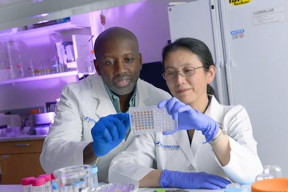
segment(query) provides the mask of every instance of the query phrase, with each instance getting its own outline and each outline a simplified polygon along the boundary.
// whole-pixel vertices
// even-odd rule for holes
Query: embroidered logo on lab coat
[[[91,123],[95,124],[97,122],[95,120],[89,117],[83,117],[83,121],[89,123]]]
[[[167,145],[163,144],[159,141],[155,141],[156,148],[157,147],[159,147],[165,150],[179,150],[180,148],[180,146],[178,145]]]

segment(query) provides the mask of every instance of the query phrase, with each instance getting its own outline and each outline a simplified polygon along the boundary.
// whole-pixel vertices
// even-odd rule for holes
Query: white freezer
[[[216,1],[218,0],[202,1],[199,0],[174,6],[168,8],[172,40],[185,36],[198,38],[205,42],[211,50],[217,65],[217,92],[221,103],[238,104],[244,105],[250,116],[253,128],[255,138],[258,143],[258,152],[264,166],[265,165],[272,164],[279,165],[284,172],[284,176],[288,176],[288,166],[286,159],[288,156],[288,151],[286,138],[288,134],[288,89],[286,88],[288,80],[287,70],[288,72],[288,19],[287,21],[288,4],[288,0],[260,0],[246,1],[246,4],[236,5],[229,3],[235,1]]]

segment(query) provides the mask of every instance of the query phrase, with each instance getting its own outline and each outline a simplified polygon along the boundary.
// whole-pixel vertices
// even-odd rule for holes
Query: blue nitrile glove
[[[174,188],[195,189],[218,189],[225,188],[228,184],[232,183],[231,182],[219,176],[211,174],[208,174],[204,172],[181,172],[177,171],[163,170],[160,179],[160,186],[163,188]]]
[[[172,134],[179,130],[188,130],[193,129],[200,130],[205,137],[207,142],[209,142],[214,138],[217,133],[219,129],[219,125],[212,119],[208,116],[194,109],[190,106],[183,103],[173,96],[171,99],[164,100],[159,103],[158,106],[160,108],[166,107],[167,111],[172,117],[175,121],[178,121],[178,126],[175,130],[171,131],[164,132],[164,135],[171,134]]]
[[[107,154],[108,152],[114,148],[125,138],[129,128],[130,127],[129,114],[124,113],[120,113],[118,114],[110,115],[99,119],[91,130],[91,132],[93,139],[94,143],[93,144],[93,148],[95,155],[99,156],[103,156]]]

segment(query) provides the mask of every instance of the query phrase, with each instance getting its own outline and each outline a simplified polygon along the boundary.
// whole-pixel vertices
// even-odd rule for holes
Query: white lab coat
[[[75,165],[83,164],[83,149],[92,141],[91,130],[95,123],[101,117],[117,113],[108,95],[101,77],[97,75],[93,75],[76,83],[71,83],[63,89],[61,97],[57,107],[56,116],[54,122],[51,126],[48,135],[45,140],[40,158],[41,165],[48,174],[59,168]],[[136,106],[156,105],[161,100],[171,97],[169,93],[157,88],[150,84],[144,81],[139,79],[137,83],[136,100]],[[97,164],[98,170],[98,177],[100,182],[108,182],[108,170],[111,159],[118,153],[124,149],[131,141],[133,136],[130,134],[126,141],[125,140],[105,156],[98,158]]]
[[[200,131],[195,131],[194,136],[192,140],[192,144],[190,144],[187,131],[179,131],[174,134],[165,136],[161,133],[140,135],[136,137],[129,147],[123,152],[116,156],[111,163],[109,171],[109,182],[123,182],[138,185],[140,180],[153,169],[165,169],[186,172],[205,172],[219,175],[238,183],[250,183],[254,181],[256,175],[262,172],[262,164],[257,154],[256,141],[254,140],[250,120],[246,111],[242,106],[228,106],[220,105],[213,96],[212,101],[205,114],[209,116],[216,121],[229,136],[229,140],[231,148],[230,159],[229,163],[225,166],[221,166],[214,153],[210,144],[205,142],[205,138]]]

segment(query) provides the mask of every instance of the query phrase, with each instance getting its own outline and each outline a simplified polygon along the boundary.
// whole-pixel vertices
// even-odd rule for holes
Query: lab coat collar
[[[115,109],[105,88],[105,86],[101,76],[100,76],[96,74],[91,76],[92,96],[97,100],[96,109],[96,115],[100,117],[109,115],[110,114],[115,114],[117,113]],[[146,89],[142,88],[145,87],[144,83],[146,82],[142,81],[144,80],[138,79],[137,83],[136,96],[136,100],[135,102],[136,106],[144,106],[149,105],[149,102],[151,99],[148,94]]]
[[[91,92],[92,97],[94,97],[96,101],[96,105],[95,112],[97,116],[101,117],[103,116],[107,116],[111,114],[115,114],[117,113],[109,96],[105,88],[105,87],[104,83],[100,75],[94,74],[96,75],[92,75],[91,78],[92,94]]]
[[[146,86],[144,84],[145,82],[139,78],[137,84],[136,96],[136,100],[135,102],[136,106],[149,106],[150,104],[150,102],[149,102],[151,99],[151,94],[148,94],[147,89],[144,89],[142,88]]]
[[[208,115],[210,117],[220,125],[220,127],[222,127],[223,121],[225,110],[223,106],[222,107],[213,95],[212,98],[212,99],[210,104],[205,113],[205,115]]]
[[[110,99],[108,94],[105,88],[105,87],[104,83],[102,79],[99,75],[96,74],[91,76],[92,80],[91,83],[92,89],[92,93],[91,93],[94,98],[100,98],[102,99],[107,97],[107,99]],[[104,90],[106,91],[103,91]]]

